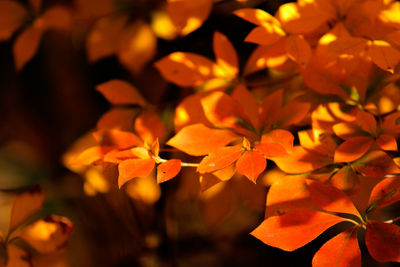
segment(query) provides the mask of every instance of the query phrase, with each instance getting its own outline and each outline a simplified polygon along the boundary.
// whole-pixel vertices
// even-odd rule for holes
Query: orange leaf
[[[156,112],[152,111],[145,110],[140,113],[140,115],[136,118],[134,126],[136,133],[140,136],[142,140],[148,143],[151,143],[157,139],[162,139],[165,134],[165,127],[159,116]]]
[[[257,129],[260,127],[259,118],[259,112],[258,114],[259,106],[257,100],[248,89],[244,86],[240,84],[234,90],[232,94],[232,98],[237,102],[238,102],[243,109],[243,111],[246,116],[254,127]]]
[[[213,151],[207,156],[203,158],[198,167],[197,170],[200,173],[207,173],[215,171],[223,168],[228,166],[234,162],[239,159],[243,151],[242,146],[229,146],[227,147],[222,147],[218,148]]]
[[[372,135],[375,135],[377,130],[377,125],[375,117],[371,114],[371,113],[359,110],[358,110],[355,123],[360,126],[362,130]]]
[[[307,209],[298,209],[279,216],[268,217],[265,221],[250,233],[255,237],[259,239],[267,245],[279,248],[286,251],[292,251],[305,245],[313,240],[328,228],[338,223],[347,220],[330,214]]]
[[[280,25],[280,23],[276,18],[264,11],[260,9],[246,8],[242,9],[240,9],[233,12],[235,15],[254,24],[259,26],[263,26],[267,24],[271,24]]]
[[[181,161],[176,159],[172,159],[165,162],[164,162],[157,166],[157,183],[161,183],[169,180],[173,178],[180,172],[181,168]]]
[[[376,142],[380,148],[386,151],[396,151],[398,150],[396,138],[391,135],[385,134],[381,134],[376,140]]]
[[[391,157],[382,151],[377,150],[375,151],[371,151],[355,162],[351,164],[357,171],[365,175],[377,178],[381,178],[386,175],[392,173],[399,173],[399,169],[396,165]]]
[[[28,217],[32,215],[40,209],[41,209],[44,203],[45,199],[45,195],[40,188],[34,188],[33,190],[27,191],[16,196],[12,208],[10,217],[9,228],[9,232],[13,230],[24,222]]]
[[[244,116],[242,107],[230,96],[220,91],[216,91],[206,96],[201,99],[201,103],[206,117],[214,126],[221,127],[226,127],[233,128],[236,124],[238,118],[243,118]]]
[[[111,129],[113,130],[100,130],[93,133],[93,135],[99,144],[104,147],[115,147],[119,149],[124,149],[129,148],[134,146],[138,146],[142,145],[142,141],[134,134],[130,132],[122,131],[115,129]]]
[[[53,215],[47,218],[39,220],[25,228],[23,230],[20,236],[24,240],[37,251],[40,253],[49,253],[54,252],[63,248],[67,243],[71,233],[72,233],[73,227],[72,223],[66,218]]]
[[[213,4],[213,0],[199,0],[195,1],[189,0],[167,0],[167,9],[168,13],[172,20],[175,27],[179,30],[181,35],[183,36],[188,34],[200,27],[207,18],[211,10]]]
[[[378,207],[383,207],[389,205],[398,201],[400,201],[400,179],[397,177],[387,177],[377,184],[373,189],[370,196],[369,203],[370,205],[374,203],[376,203],[377,208]]]
[[[155,63],[155,67],[159,70],[165,79],[178,85],[184,87],[194,86],[198,86],[215,77],[215,64],[210,60],[202,56],[191,53],[175,52],[163,58]]]
[[[114,79],[96,86],[96,88],[111,104],[116,105],[138,105],[143,107],[149,104],[146,101],[141,95],[136,88],[129,83],[124,81]]]
[[[354,123],[345,122],[342,122],[334,124],[332,128],[335,134],[339,137],[345,140],[361,135],[361,132],[359,127]]]
[[[275,125],[279,125],[281,127],[288,126],[301,122],[305,117],[308,113],[308,111],[310,107],[310,103],[301,102],[294,100],[285,105],[284,107],[280,109],[278,114],[276,118],[275,119]]]
[[[368,50],[368,53],[375,64],[382,69],[388,71],[394,74],[394,70],[400,61],[400,51],[393,47],[388,43],[385,41],[379,40],[375,40],[370,43]]]
[[[334,158],[334,162],[351,162],[358,159],[359,158],[365,154],[369,149],[373,141],[370,137],[361,136],[357,136],[349,139],[345,141],[340,145],[338,147],[335,152]]]
[[[116,47],[116,53],[121,64],[134,73],[138,73],[146,63],[147,63],[153,58],[156,53],[157,43],[157,39],[150,26],[146,23],[142,21],[137,21],[130,24],[123,29],[118,40]]]
[[[217,148],[222,147],[232,142],[236,138],[230,131],[214,129],[211,129],[201,124],[196,124],[185,127],[181,130],[172,138],[166,143],[190,155],[199,156],[208,154]]]
[[[30,26],[23,32],[19,35],[13,45],[13,53],[14,57],[15,67],[17,71],[21,70],[27,62],[31,60],[37,51],[39,46],[40,41],[43,31],[34,27],[35,26]]]
[[[331,239],[322,246],[313,257],[312,266],[315,267],[339,267],[337,266],[346,267],[361,267],[361,252],[358,244],[357,237],[357,231],[358,227],[354,226]]]
[[[400,262],[400,228],[398,225],[371,221],[367,222],[367,227],[365,237],[365,241],[369,252],[374,259],[380,262],[387,262],[391,261],[396,262]]]
[[[260,144],[256,145],[256,149],[261,152],[264,156],[269,157],[281,157],[286,155],[293,150],[293,142],[294,138],[290,131],[279,129],[275,129],[263,135],[261,139]]]
[[[327,211],[334,212],[352,214],[360,217],[359,213],[357,209],[354,205],[351,199],[342,191],[336,188],[329,184],[327,184],[317,181],[307,180],[308,187],[310,192],[311,198],[314,204]]]
[[[308,42],[300,35],[289,35],[286,39],[286,50],[288,54],[289,58],[296,62],[301,66],[305,66],[308,62],[310,59],[312,52],[311,48]]]
[[[88,55],[89,61],[93,62],[105,57],[110,56],[115,53],[116,49],[116,45],[119,37],[128,18],[124,16],[113,17],[115,16],[107,16],[99,19],[93,26],[90,32],[87,37],[86,42],[86,48]]]
[[[24,20],[28,13],[24,6],[19,3],[20,2],[8,0],[4,0],[0,2],[0,40],[5,40],[9,39],[12,35],[18,28],[22,26]]]
[[[355,172],[351,166],[347,166],[343,167],[331,177],[330,181],[330,184],[339,189],[349,194],[356,192],[357,186],[358,186],[360,182],[358,176]]]
[[[213,46],[214,52],[216,59],[217,64],[227,71],[227,75],[235,76],[238,72],[238,60],[236,52],[233,46],[227,37],[220,32],[216,31],[213,38]]]
[[[85,149],[84,151],[82,151],[75,159],[74,158],[70,164],[75,165],[89,165],[103,158],[104,154],[107,151],[105,150],[99,146],[96,146]]]
[[[138,112],[136,109],[122,108],[113,108],[101,116],[96,125],[97,129],[102,130],[106,130],[115,128],[116,129],[124,131],[132,131],[133,127],[132,122],[133,122],[135,117]]]
[[[61,6],[56,6],[48,9],[34,22],[35,27],[39,29],[49,30],[50,29],[65,30],[69,30],[71,27],[71,15],[70,11],[66,8]]]
[[[246,151],[246,152],[242,154],[236,163],[236,171],[241,174],[246,176],[249,180],[255,183],[258,177],[265,169],[267,164],[266,160],[261,154],[256,151]]]
[[[122,162],[118,165],[119,176],[118,177],[118,185],[120,189],[125,183],[126,183],[132,179],[138,177],[145,177],[149,175],[153,169],[155,164],[154,160],[150,158],[151,159],[129,159]]]
[[[272,125],[275,121],[276,123],[276,118],[281,110],[282,106],[283,98],[283,90],[279,90],[267,96],[263,101],[260,107],[260,120],[265,127],[265,130],[271,130]]]

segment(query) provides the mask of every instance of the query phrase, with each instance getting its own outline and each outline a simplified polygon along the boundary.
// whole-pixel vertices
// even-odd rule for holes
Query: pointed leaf
[[[36,52],[37,52],[43,31],[34,27],[35,26],[29,26],[24,32],[19,35],[13,45],[13,53],[14,57],[15,67],[17,71],[21,70],[26,64],[28,62],[32,59]]]
[[[157,113],[153,111],[146,110],[141,112],[139,116],[136,119],[134,125],[135,132],[139,135],[144,142],[151,143],[157,139],[162,140],[166,132],[164,124]]]
[[[70,164],[75,165],[90,165],[94,163],[99,160],[101,160],[106,152],[107,151],[103,149],[99,146],[95,146],[86,149],[79,154],[74,158]]]
[[[145,177],[149,175],[153,169],[155,164],[154,160],[150,158],[151,159],[129,159],[122,162],[118,165],[119,176],[118,177],[118,185],[120,189],[125,183],[126,183],[132,179],[138,177]]]
[[[129,83],[125,81],[114,79],[96,86],[96,88],[111,104],[116,105],[138,105],[143,107],[148,105],[145,99],[141,95],[137,89]]]
[[[228,166],[234,162],[239,159],[243,151],[242,146],[229,146],[227,147],[217,148],[207,156],[203,158],[198,167],[197,170],[200,173],[207,173],[215,171],[223,168]]]
[[[400,201],[400,179],[397,177],[387,177],[377,184],[373,189],[370,196],[369,203],[370,205],[374,203],[376,203],[376,207],[384,207],[393,203]]]
[[[300,35],[291,35],[287,37],[286,38],[286,50],[290,59],[291,59],[297,63],[301,66],[304,66],[309,62],[312,52],[311,48],[308,42]]]
[[[161,183],[169,180],[173,178],[180,172],[181,168],[181,161],[176,159],[172,159],[165,162],[164,162],[157,166],[157,183]]]
[[[370,137],[360,136],[356,137],[354,137],[349,139],[345,141],[336,149],[334,157],[334,162],[349,162],[357,160],[359,158],[365,154],[370,148],[373,141]]]
[[[394,136],[386,134],[381,134],[376,140],[376,142],[381,149],[388,151],[397,151],[398,149],[396,138]]]
[[[9,39],[12,35],[18,28],[22,26],[24,20],[28,13],[24,6],[19,3],[20,2],[8,0],[4,0],[0,2],[0,40],[5,40]]]
[[[266,160],[261,154],[256,151],[247,151],[241,155],[236,164],[236,171],[241,174],[246,176],[249,180],[255,183],[258,177],[265,169],[267,164]]]
[[[313,240],[330,227],[340,222],[344,221],[346,219],[325,213],[307,209],[299,209],[287,213],[281,216],[275,216],[267,218],[264,222],[255,229],[251,234],[266,244],[270,246],[276,247],[286,251],[292,251],[305,245]]]
[[[235,76],[238,72],[238,58],[235,50],[233,46],[227,37],[220,32],[216,31],[213,38],[213,46],[214,52],[216,59],[217,64],[223,68],[227,73],[229,75]]]
[[[392,158],[383,151],[375,150],[377,151],[372,151],[368,153],[358,160],[352,164],[358,172],[362,173],[362,174],[377,178],[381,178],[388,174],[393,173],[399,173],[399,169],[396,165]]]
[[[371,41],[368,51],[368,53],[375,64],[382,69],[388,71],[394,74],[394,70],[400,61],[400,51],[393,47],[388,43],[386,41],[378,40],[373,40],[375,41]]]
[[[134,134],[132,132],[122,131],[115,129],[111,129],[113,130],[99,130],[93,133],[93,135],[98,143],[103,147],[111,147],[121,149],[126,149],[135,146],[139,146],[143,144],[143,142]]]
[[[359,229],[355,226],[347,230],[334,237],[324,244],[317,252],[314,256],[312,262],[312,267],[361,267],[361,252],[358,244],[357,237],[357,229]]]
[[[365,237],[365,241],[369,252],[374,259],[380,262],[387,262],[391,261],[396,262],[400,262],[400,228],[398,225],[379,222],[369,221],[367,227]]]

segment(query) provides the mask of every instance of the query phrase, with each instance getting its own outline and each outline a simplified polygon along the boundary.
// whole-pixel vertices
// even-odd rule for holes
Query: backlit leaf
[[[396,262],[400,262],[400,228],[398,225],[392,224],[373,221],[368,221],[367,226],[365,237],[365,241],[369,252],[374,259],[380,262],[387,262],[391,261]]]
[[[181,161],[176,159],[172,159],[165,162],[164,162],[157,166],[157,183],[161,183],[169,180],[173,178],[178,174],[181,169]]]
[[[203,158],[198,167],[197,170],[200,173],[206,173],[215,171],[224,168],[228,166],[234,162],[239,159],[243,151],[242,146],[229,146],[225,147],[221,147],[216,149],[207,156]]]
[[[9,39],[16,30],[21,27],[28,12],[19,2],[10,0],[4,0],[0,2],[0,40],[5,40]]]
[[[345,141],[336,149],[334,157],[334,161],[337,162],[350,162],[358,159],[366,153],[369,149],[373,141],[370,137],[360,136],[356,137],[354,137],[349,139]]]
[[[217,64],[223,68],[227,73],[229,75],[235,76],[238,72],[238,58],[235,50],[233,46],[229,40],[226,36],[219,32],[215,32],[213,39],[213,46],[214,52],[216,59]]]
[[[152,159],[129,159],[122,162],[118,165],[119,176],[118,177],[118,185],[120,189],[125,183],[126,183],[132,179],[138,177],[145,177],[149,175],[153,169],[155,164],[154,160]]]
[[[258,177],[265,169],[267,164],[266,160],[261,154],[256,151],[245,151],[240,157],[236,163],[236,171],[241,174],[246,176],[249,180],[255,183]]]
[[[98,85],[96,89],[103,94],[103,95],[111,104],[116,105],[133,105],[146,106],[147,104],[146,100],[143,98],[136,88],[129,83],[124,81],[115,79]]]
[[[387,177],[377,184],[373,189],[370,196],[369,203],[371,204],[376,203],[377,208],[378,207],[383,207],[389,205],[398,201],[400,201],[400,179],[397,177]]]
[[[39,46],[40,41],[43,31],[34,27],[35,26],[30,26],[22,33],[18,36],[13,46],[13,50],[15,65],[17,71],[21,70],[26,64],[27,62],[31,60],[37,51]]]

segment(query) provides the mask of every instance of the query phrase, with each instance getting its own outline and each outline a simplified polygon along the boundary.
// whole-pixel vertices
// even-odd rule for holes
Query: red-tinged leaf
[[[14,57],[15,67],[17,71],[21,70],[26,64],[26,63],[32,59],[36,52],[37,52],[43,31],[34,27],[35,26],[30,26],[23,32],[19,35],[13,45],[13,53]]]
[[[396,138],[394,136],[386,134],[381,134],[376,140],[376,142],[380,148],[386,151],[397,151],[398,149]]]
[[[130,24],[123,29],[118,40],[116,47],[116,52],[119,62],[125,66],[128,69],[134,73],[138,73],[143,67],[146,64],[154,57],[156,53],[157,43],[157,39],[155,35],[150,26],[146,23],[142,21],[137,21]]]
[[[34,23],[35,27],[40,29],[47,30],[51,29],[62,30],[69,30],[71,27],[71,12],[65,7],[59,6],[55,6],[46,10]]]
[[[400,61],[400,51],[397,49],[391,46],[392,45],[386,42],[387,41],[379,40],[375,40],[370,43],[368,50],[368,53],[374,63],[379,67],[384,70],[394,73],[394,70]]]
[[[365,241],[369,252],[374,259],[380,262],[400,262],[400,228],[398,225],[379,222],[369,221],[367,224],[366,234],[365,235]]]
[[[42,8],[43,2],[42,4],[42,0],[30,0],[28,1],[35,11],[35,12],[39,13]]]
[[[331,239],[322,246],[313,257],[312,264],[313,267],[361,267],[361,252],[358,244],[357,237],[357,231],[358,227],[354,226]]]
[[[213,46],[214,52],[216,59],[217,64],[225,70],[227,75],[235,76],[238,72],[238,58],[235,50],[233,46],[229,40],[226,36],[219,32],[215,32],[213,39]]]
[[[336,142],[333,139],[331,135],[329,135],[322,131],[318,130],[307,130],[305,131],[299,131],[298,134],[301,146],[304,148],[320,154],[330,158],[331,156],[333,159],[334,152],[337,146]]]
[[[324,156],[318,153],[313,152],[305,149],[300,146],[295,146],[290,154],[286,156],[282,157],[270,157],[278,166],[281,170],[287,173],[302,173],[311,171],[332,163],[332,158],[328,156]]]
[[[45,196],[40,188],[34,188],[33,190],[27,191],[16,196],[12,207],[9,224],[9,233],[24,222],[30,216],[42,208],[45,200]]]
[[[261,45],[271,45],[278,42],[278,41],[283,40],[284,35],[285,37],[285,32],[281,29],[280,25],[269,23],[270,24],[265,24],[262,26],[254,28],[246,37],[244,41],[253,43]]]
[[[148,105],[145,99],[141,95],[137,89],[129,83],[125,81],[115,79],[101,84],[96,87],[97,90],[102,93],[105,98],[113,105],[138,105],[143,107]]]
[[[246,8],[244,9],[240,9],[233,12],[235,15],[249,22],[259,26],[263,26],[267,24],[271,24],[280,25],[280,23],[275,17],[260,9]]]
[[[118,177],[118,185],[120,189],[125,183],[126,183],[132,179],[138,177],[145,177],[149,175],[153,169],[155,164],[154,160],[152,159],[129,159],[122,162],[118,165],[119,176]]]
[[[396,165],[392,158],[384,152],[378,150],[376,151],[372,151],[368,153],[360,159],[353,163],[352,164],[357,171],[365,175],[377,178],[383,178],[386,174],[395,173],[399,173],[399,169]]]
[[[389,177],[384,179],[375,186],[372,191],[370,196],[369,203],[370,205],[374,203],[376,204],[376,207],[384,207],[393,203],[400,201],[400,178],[398,177]]]
[[[308,209],[298,209],[279,216],[274,216],[267,218],[264,222],[251,232],[252,235],[268,245],[279,248],[286,251],[292,251],[305,245],[313,240],[330,227],[338,223],[346,220],[346,219],[333,215]]]
[[[349,123],[350,122],[342,122],[334,124],[332,128],[335,134],[341,138],[345,140],[361,135],[361,132],[359,127],[353,122]]]
[[[212,124],[218,127],[228,127],[233,128],[237,123],[237,118],[243,118],[244,116],[242,107],[230,96],[220,91],[216,91],[206,96],[201,99],[201,103],[206,117]]]
[[[242,85],[238,85],[234,90],[232,94],[232,98],[237,102],[238,102],[243,109],[243,111],[245,115],[249,120],[253,126],[257,129],[260,127],[259,116],[259,105],[256,98],[252,95],[252,94],[246,87]]]
[[[196,124],[185,127],[181,130],[172,138],[166,143],[190,155],[197,156],[205,155],[216,149],[225,146],[237,138],[229,131],[225,130],[211,129],[201,124]]]
[[[236,171],[241,174],[245,176],[251,181],[255,183],[258,177],[265,169],[267,164],[266,160],[261,154],[256,151],[245,151],[240,157],[237,161],[236,164]]]
[[[266,204],[266,217],[278,215],[281,215],[290,211],[302,208],[310,208],[313,204],[310,197],[310,192],[304,176],[286,176],[272,184],[268,192]]]
[[[157,113],[153,111],[146,110],[141,112],[139,116],[136,118],[134,126],[135,132],[140,136],[142,140],[148,143],[151,143],[157,139],[157,138],[161,140],[165,134],[165,127],[162,121]]]
[[[113,108],[101,116],[97,123],[96,128],[100,130],[119,129],[117,130],[128,131],[133,131],[133,127],[132,123],[138,112],[136,109],[122,108]]]
[[[242,146],[229,146],[227,147],[222,147],[216,149],[207,156],[203,158],[198,167],[197,170],[200,173],[209,173],[224,168],[228,166],[234,162],[239,159],[243,151]]]
[[[280,110],[276,118],[275,119],[275,125],[279,125],[280,127],[289,126],[300,122],[305,118],[308,113],[308,111],[310,108],[310,103],[308,103],[300,102],[295,100],[288,103]]]
[[[106,150],[105,150],[99,146],[95,146],[86,149],[79,154],[78,154],[76,158],[72,160],[70,164],[75,165],[90,165],[94,163],[99,160],[101,160],[106,152]]]
[[[113,130],[100,130],[93,133],[93,135],[98,143],[102,146],[105,147],[114,147],[120,149],[124,149],[129,148],[135,146],[141,146],[143,143],[136,135],[130,132],[122,131],[115,129],[111,129]]]
[[[289,35],[286,39],[286,50],[290,59],[291,59],[303,67],[304,66],[308,63],[311,57],[312,51],[310,46],[308,42],[300,35]]]
[[[110,56],[114,54],[116,50],[116,45],[119,37],[128,18],[124,16],[120,17],[108,16],[99,19],[93,26],[90,32],[87,37],[86,42],[86,48],[88,56],[89,61],[92,62],[96,61],[102,58]]]
[[[73,226],[71,222],[66,218],[53,215],[43,219],[39,220],[25,228],[20,235],[20,237],[38,252],[41,253],[50,253],[55,251],[60,250],[65,247],[73,230]]]
[[[0,1],[0,40],[5,40],[9,39],[12,35],[18,28],[22,26],[24,19],[28,14],[28,13],[24,6],[19,3],[20,2],[8,0]]]
[[[123,150],[116,150],[116,149],[110,151],[104,155],[103,161],[117,164],[128,159],[136,158],[138,157],[134,154],[133,154],[131,149]]]
[[[181,168],[181,161],[176,159],[172,159],[165,162],[164,162],[157,166],[157,183],[161,183],[169,180],[173,178],[180,172]]]
[[[343,167],[337,172],[332,176],[329,182],[331,185],[349,194],[353,194],[356,190],[357,189],[360,182],[358,176],[355,172],[351,166],[347,166]]]
[[[202,56],[191,53],[175,52],[163,58],[155,63],[155,67],[160,71],[162,75],[165,79],[178,85],[184,87],[194,86],[198,86],[215,77],[216,76],[215,69],[215,64],[210,60]]]
[[[332,185],[319,182],[320,181],[307,180],[308,186],[313,203],[324,210],[331,212],[343,213],[352,214],[361,217],[357,209],[354,205],[351,199],[342,191],[332,186]]]
[[[372,114],[368,112],[359,110],[357,113],[356,119],[355,123],[360,126],[362,130],[371,134],[371,135],[375,135],[377,130],[377,125],[376,120]]]
[[[351,162],[356,160],[363,156],[370,148],[373,141],[374,140],[369,137],[363,136],[358,136],[349,139],[345,141],[340,145],[338,147],[335,152],[334,158],[334,162]]]
[[[260,107],[260,119],[261,123],[265,126],[265,130],[271,130],[272,124],[277,120],[275,120],[281,110],[282,106],[283,98],[283,90],[279,90],[267,96],[263,101]]]

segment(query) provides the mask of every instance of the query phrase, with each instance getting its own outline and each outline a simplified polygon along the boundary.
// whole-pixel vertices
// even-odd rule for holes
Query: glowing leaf
[[[385,41],[379,40],[375,40],[370,43],[369,47],[368,52],[371,57],[372,61],[379,67],[384,70],[394,73],[394,70],[400,61],[400,51],[393,47],[388,43]]]
[[[366,175],[377,178],[381,178],[387,174],[392,173],[398,173],[399,169],[394,162],[391,157],[384,152],[379,150],[375,150],[368,153],[358,160],[352,163],[352,164],[357,171]]]
[[[246,9],[241,9],[234,11],[235,15],[252,23],[259,26],[263,26],[267,24],[274,24],[278,25],[280,24],[278,20],[277,19],[266,12],[260,9],[244,8]]]
[[[79,154],[78,155],[70,164],[75,165],[89,165],[103,158],[103,156],[105,152],[100,146],[95,146],[84,150],[84,151]]]
[[[355,226],[347,230],[334,237],[324,244],[316,253],[313,258],[312,265],[315,267],[337,267],[341,266],[346,267],[361,267],[361,252],[358,244],[357,237],[357,228]]]
[[[369,150],[371,145],[374,141],[369,137],[361,136],[357,136],[359,137],[354,137],[349,139],[345,141],[340,145],[338,147],[335,152],[334,158],[334,162],[350,162],[358,159],[362,156]]]
[[[377,128],[377,124],[375,119],[373,115],[371,113],[363,111],[358,111],[357,114],[355,123],[360,126],[362,130],[366,132],[372,134],[370,135],[375,135],[376,133]]]
[[[200,85],[209,80],[215,77],[216,66],[212,61],[202,56],[191,53],[175,52],[163,58],[155,63],[156,68],[159,70],[165,79],[176,84],[180,86],[186,87],[191,86],[196,86]]]
[[[230,143],[236,138],[230,131],[214,129],[211,129],[201,124],[196,124],[185,127],[181,130],[172,138],[166,143],[188,154],[196,156],[206,155],[217,148],[222,147]]]
[[[149,175],[153,169],[155,164],[154,160],[152,159],[129,159],[122,162],[118,165],[119,176],[118,177],[118,185],[120,189],[125,183],[126,183],[132,179],[138,177],[145,177]]]
[[[35,27],[39,29],[43,29],[47,30],[50,29],[65,30],[69,30],[71,26],[71,16],[70,12],[67,8],[60,6],[56,6],[46,10],[34,23]]]
[[[124,27],[120,35],[116,48],[116,53],[120,62],[127,68],[134,73],[138,73],[143,67],[143,66],[153,58],[156,52],[157,43],[157,39],[149,25],[144,22],[140,21],[136,21],[128,26]]]
[[[34,223],[23,229],[23,231],[20,236],[24,240],[37,251],[40,253],[48,253],[56,251],[62,248],[66,245],[70,235],[73,229],[72,223],[66,218],[61,217],[53,215],[49,217],[38,221]]]
[[[117,105],[129,105],[127,104],[133,105],[146,106],[147,104],[146,100],[143,98],[136,88],[129,83],[121,80],[111,80],[96,86],[97,90],[102,93],[107,100],[112,104]]]
[[[96,128],[100,130],[116,129],[124,131],[132,131],[133,127],[132,123],[138,111],[134,109],[124,108],[113,108],[101,116],[97,123]]]
[[[398,225],[386,223],[377,222],[373,221],[368,221],[367,226],[365,237],[365,241],[369,252],[374,259],[380,262],[387,262],[391,261],[396,262],[400,262],[400,228]]]
[[[260,144],[256,145],[256,149],[261,152],[264,156],[269,157],[280,157],[285,156],[293,150],[293,143],[294,137],[289,131],[280,129],[275,129],[263,135],[261,139]]]
[[[26,10],[23,5],[16,1],[6,0],[2,0],[4,1],[0,1],[0,40],[5,40],[9,39],[14,32],[20,27],[21,27],[23,23],[26,16],[28,15]]]
[[[213,45],[214,52],[217,64],[227,71],[227,75],[235,76],[238,72],[238,60],[236,52],[233,46],[230,42],[226,36],[219,32],[214,32]]]
[[[243,111],[246,116],[254,127],[257,129],[260,127],[259,116],[258,117],[259,106],[257,100],[252,94],[246,87],[242,85],[238,85],[234,90],[232,94],[232,98],[238,102],[243,109]]]
[[[345,219],[330,214],[307,209],[296,209],[298,210],[291,211],[281,216],[275,216],[267,218],[264,222],[255,229],[251,234],[266,244],[270,246],[276,247],[286,251],[292,251],[305,245],[313,240],[328,228],[336,224],[345,220]]]
[[[377,184],[373,189],[370,196],[369,203],[371,204],[375,203],[377,208],[378,207],[383,207],[389,205],[398,201],[400,201],[400,179],[397,177],[387,177]]]
[[[265,170],[266,166],[267,165],[266,160],[261,154],[256,151],[245,151],[240,157],[236,163],[236,171],[241,174],[246,176],[249,180],[255,183],[259,175]]]
[[[161,183],[169,180],[173,178],[178,174],[181,169],[181,161],[176,159],[172,159],[165,162],[164,162],[157,166],[157,183]]]
[[[243,152],[242,146],[229,146],[227,147],[222,147],[216,149],[207,156],[203,158],[198,167],[197,170],[200,173],[207,173],[215,171],[224,168],[228,166],[234,162],[239,159],[239,158]]]
[[[93,135],[99,144],[103,147],[111,147],[120,149],[124,149],[129,148],[134,146],[138,146],[142,145],[142,141],[134,134],[130,132],[122,131],[115,129],[111,129],[113,130],[100,130],[93,133]]]
[[[38,49],[40,41],[42,34],[42,30],[36,28],[30,25],[22,34],[20,34],[13,45],[13,50],[15,65],[16,70],[18,71],[22,69],[28,61],[32,59]]]

